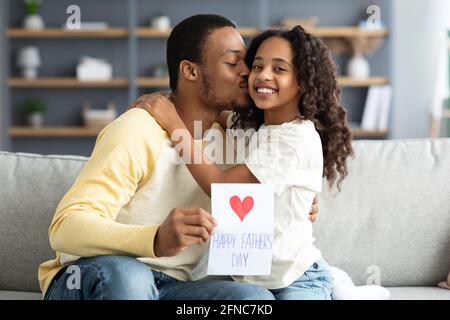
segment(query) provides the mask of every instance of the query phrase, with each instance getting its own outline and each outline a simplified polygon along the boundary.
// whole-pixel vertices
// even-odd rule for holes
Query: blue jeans
[[[269,290],[248,284],[226,280],[179,281],[161,272],[152,271],[149,266],[132,257],[111,255],[77,259],[71,266],[63,269],[55,276],[45,294],[44,300],[171,300],[273,300],[274,297]],[[79,275],[77,280],[77,269]]]
[[[270,290],[277,300],[331,300],[331,295],[334,282],[330,272],[328,263],[322,259],[321,259],[316,262],[299,278],[289,286],[285,288]]]

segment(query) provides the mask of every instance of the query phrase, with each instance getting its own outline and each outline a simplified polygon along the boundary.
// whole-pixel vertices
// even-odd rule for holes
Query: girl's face
[[[294,54],[290,43],[283,38],[274,36],[263,41],[258,49],[254,60],[249,77],[249,93],[258,108],[265,110],[284,108],[295,108],[297,111],[300,98],[300,89],[296,77],[296,71],[293,62]]]

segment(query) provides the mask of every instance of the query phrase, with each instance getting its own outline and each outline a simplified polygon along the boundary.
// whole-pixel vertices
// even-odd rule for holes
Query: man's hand
[[[154,242],[154,252],[157,257],[173,256],[184,250],[190,246],[196,244],[203,244],[209,239],[217,222],[212,216],[211,214],[200,208],[174,208],[159,228],[156,234]]]
[[[311,222],[315,222],[317,213],[319,212],[318,199],[317,195],[316,195],[313,200],[313,203],[310,210],[309,215],[309,219]]]

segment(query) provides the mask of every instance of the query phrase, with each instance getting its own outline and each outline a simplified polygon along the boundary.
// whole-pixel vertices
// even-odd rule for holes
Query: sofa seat
[[[386,288],[391,292],[390,299],[393,300],[450,300],[450,290],[437,287],[421,287],[390,287]]]
[[[40,293],[33,292],[13,291],[6,291],[0,290],[0,300],[42,300],[42,294]]]

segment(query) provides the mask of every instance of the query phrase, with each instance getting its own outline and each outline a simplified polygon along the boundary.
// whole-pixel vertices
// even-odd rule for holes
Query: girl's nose
[[[258,79],[261,81],[269,81],[273,79],[273,78],[272,74],[271,69],[266,67],[267,68],[263,68],[263,70],[261,70],[258,76]]]

